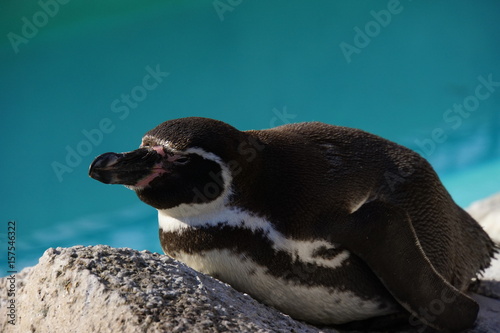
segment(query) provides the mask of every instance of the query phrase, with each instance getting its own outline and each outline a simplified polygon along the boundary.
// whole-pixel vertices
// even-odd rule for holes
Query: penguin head
[[[147,204],[162,210],[183,207],[184,210],[198,211],[209,204],[229,200],[235,178],[251,173],[251,163],[257,163],[258,148],[263,147],[247,134],[223,122],[206,118],[191,117],[166,121],[146,133],[143,137],[139,149],[123,153],[105,153],[95,158],[90,167],[89,172],[90,177],[107,184],[121,184],[135,191],[139,198]]]

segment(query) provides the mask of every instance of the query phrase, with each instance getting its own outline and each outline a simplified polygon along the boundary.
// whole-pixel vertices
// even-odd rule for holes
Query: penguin
[[[442,331],[458,331],[473,327],[480,307],[467,293],[472,283],[489,264],[497,248],[475,220],[454,202],[430,164],[416,152],[378,136],[361,130],[317,122],[293,123],[269,129],[241,131],[221,121],[197,116],[166,121],[146,133],[138,149],[123,153],[105,153],[95,158],[89,169],[90,177],[106,184],[122,184],[135,192],[140,200],[158,210],[159,236],[163,252],[202,273],[208,274],[299,320],[318,325],[342,325],[386,318],[402,318],[410,325],[426,325]]]

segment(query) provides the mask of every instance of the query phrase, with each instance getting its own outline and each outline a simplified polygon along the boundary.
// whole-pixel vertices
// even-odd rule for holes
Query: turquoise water
[[[338,2],[320,1],[311,4],[300,1],[242,1],[237,5],[216,9],[212,1],[186,3],[158,1],[108,1],[98,4],[75,0],[62,4],[47,0],[53,6],[43,8],[38,1],[3,1],[0,6],[0,107],[2,198],[0,206],[2,224],[0,253],[4,253],[8,220],[16,220],[16,269],[33,265],[47,247],[99,244],[160,251],[155,210],[139,202],[133,192],[118,186],[106,186],[87,177],[87,169],[94,157],[106,151],[128,151],[138,146],[143,133],[164,120],[188,116],[205,116],[223,120],[241,129],[263,129],[288,122],[319,121],[364,129],[418,150],[433,164],[457,202],[463,206],[500,190],[500,88],[493,83],[486,87],[484,81],[500,82],[499,2],[483,1],[480,6],[469,1],[441,2],[402,1],[396,6],[387,1]],[[7,267],[2,254],[0,271],[3,275]],[[455,105],[465,104],[461,112],[455,111]]]

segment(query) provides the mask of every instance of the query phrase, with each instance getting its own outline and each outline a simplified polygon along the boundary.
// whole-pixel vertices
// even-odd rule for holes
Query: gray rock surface
[[[16,276],[16,325],[8,324],[8,302],[13,298],[8,298],[5,292],[0,293],[0,332],[189,332],[323,332],[328,333],[339,332],[333,329],[318,328],[292,319],[288,316],[262,304],[215,279],[200,273],[166,256],[146,251],[141,252],[125,248],[114,248],[99,246],[48,249],[40,259],[38,265],[24,270]],[[478,333],[500,332],[500,260],[496,259],[491,268],[486,271],[474,298],[482,305],[476,328],[469,332]],[[3,277],[0,281],[0,290],[7,290],[12,280]],[[483,205],[490,210],[497,210],[500,206],[500,199],[496,205]],[[406,332],[432,332],[418,327]],[[484,216],[491,216],[484,211]]]
[[[46,251],[36,266],[25,270],[17,276],[17,311],[18,319],[15,326],[3,321],[7,314],[1,313],[0,332],[179,332],[319,332],[316,328],[293,320],[289,317],[259,303],[247,295],[238,292],[226,284],[197,272],[186,266],[166,256],[146,251],[141,252],[125,248],[114,248],[100,245],[91,247],[51,248]],[[0,287],[3,291],[9,282],[4,277],[0,282]],[[7,308],[3,294],[0,303],[3,312]]]
[[[483,228],[487,231],[490,236],[496,243],[500,244],[500,192],[485,199],[475,202],[468,207],[467,210],[472,217],[479,221]]]

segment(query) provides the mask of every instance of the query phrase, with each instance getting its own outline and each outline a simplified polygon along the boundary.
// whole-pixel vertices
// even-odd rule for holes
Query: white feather
[[[249,294],[264,303],[276,307],[281,311],[295,318],[323,324],[340,324],[355,320],[361,320],[377,316],[393,313],[397,310],[393,305],[381,309],[379,302],[363,299],[348,291],[342,291],[322,286],[308,286],[295,283],[289,280],[278,278],[267,273],[267,269],[244,257],[225,249],[207,251],[202,254],[187,254],[180,252],[176,258],[196,270],[210,275],[214,275],[236,288]]]

